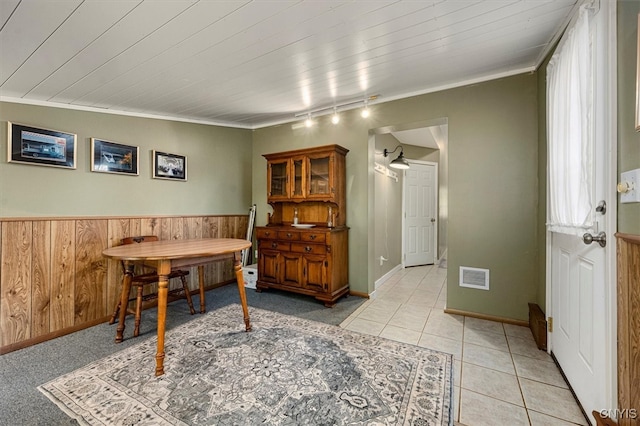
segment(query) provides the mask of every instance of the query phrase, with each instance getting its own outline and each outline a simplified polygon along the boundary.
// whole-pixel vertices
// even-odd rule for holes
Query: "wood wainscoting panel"
[[[32,221],[18,221],[3,224],[2,231],[2,241],[4,245],[1,257],[0,284],[0,345],[12,344],[31,337],[31,305],[32,295],[31,291],[32,265]]]
[[[120,286],[123,276],[123,268],[121,262],[113,259],[107,259],[107,279],[106,294],[108,314],[114,311],[120,296]],[[139,227],[140,219],[132,219],[126,218],[124,219],[112,219],[108,221],[108,247],[120,246],[122,238],[133,236],[144,235],[154,235],[140,232],[135,232],[131,230]]]
[[[170,239],[175,240],[182,240],[187,238],[186,235],[188,235],[188,231],[185,230],[185,217],[177,217],[171,219],[171,235]]]
[[[142,218],[134,221],[139,222],[139,235],[160,235],[160,227],[161,220],[158,218]]]
[[[246,238],[248,215],[154,217],[26,218],[0,218],[0,354],[21,348],[108,321],[117,302],[123,274],[120,262],[106,259],[101,255],[104,249],[120,244],[122,238],[134,235],[157,235],[160,240],[210,238]],[[235,281],[233,263],[227,260],[206,265],[204,269],[205,284],[208,288]],[[189,288],[195,293],[198,288],[197,268],[192,268]],[[170,289],[181,288],[179,280],[171,280]]]
[[[76,253],[75,220],[52,220],[51,225],[51,280],[50,305],[50,327],[49,332],[68,328],[74,325],[75,276],[76,266]]]
[[[185,217],[181,224],[182,228],[182,239],[202,239],[202,217]],[[190,267],[190,274],[188,278],[188,286],[191,291],[198,289],[198,267]],[[178,280],[176,278],[176,283]]]
[[[31,283],[32,289],[32,331],[31,336],[34,337],[48,333],[50,328],[51,272],[51,222],[47,221],[34,221],[32,227],[33,236],[32,261],[32,279]]]
[[[203,238],[216,238],[220,236],[219,228],[222,221],[220,217],[204,217],[202,224],[202,232]],[[221,264],[210,264],[204,265],[204,272],[206,276],[211,276],[217,281],[223,281],[224,273],[223,268],[219,267],[225,263],[218,262]]]
[[[617,290],[618,302],[617,306],[618,354],[618,394],[619,414],[618,423],[623,426],[635,426],[640,425],[640,236],[617,233]]]
[[[98,219],[86,219],[76,221],[76,250],[75,309],[74,323],[79,324],[94,320],[109,314],[112,307],[107,308],[106,292],[107,266],[107,259],[102,255],[102,251],[108,246],[108,220]]]

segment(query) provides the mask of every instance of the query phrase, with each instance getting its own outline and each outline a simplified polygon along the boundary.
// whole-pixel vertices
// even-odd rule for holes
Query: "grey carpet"
[[[156,329],[156,308],[143,311],[139,338],[131,338],[133,326],[133,318],[129,316],[126,323],[125,340],[120,345],[114,343],[116,325],[102,324],[45,342],[0,356],[0,425],[64,425],[77,424],[37,390],[37,386],[139,342],[143,339],[155,337]],[[260,293],[247,289],[248,307],[255,307],[325,323],[338,325],[362,304],[366,299],[351,296],[340,299],[334,308],[330,309],[311,297],[271,290]],[[206,292],[207,311],[239,302],[236,284],[232,284]],[[167,330],[194,319],[189,313],[184,299],[168,304],[167,319]],[[199,306],[199,299],[196,295],[193,300],[195,307]]]

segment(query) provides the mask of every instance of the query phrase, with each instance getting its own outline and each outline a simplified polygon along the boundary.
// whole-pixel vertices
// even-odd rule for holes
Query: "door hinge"
[[[547,320],[548,327],[548,331],[549,333],[553,332],[553,318],[551,317],[550,316]]]

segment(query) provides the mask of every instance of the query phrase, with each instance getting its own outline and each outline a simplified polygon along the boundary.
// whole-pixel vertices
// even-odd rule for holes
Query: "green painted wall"
[[[544,312],[546,311],[546,238],[547,234],[546,230],[547,202],[547,138],[546,95],[546,69],[549,61],[555,50],[555,48],[546,58],[538,69],[537,73],[538,95],[538,207],[537,235],[538,245],[538,270],[539,270],[535,303],[537,303]]]
[[[538,139],[537,82],[535,74],[526,74],[370,106],[373,115],[365,121],[355,111],[345,113],[338,125],[331,124],[328,116],[318,118],[316,126],[309,129],[297,123],[254,130],[253,170],[253,187],[254,201],[258,206],[257,224],[266,224],[266,161],[261,155],[265,153],[336,143],[350,149],[347,159],[347,178],[348,224],[350,228],[350,284],[353,290],[368,293],[373,292],[375,255],[370,245],[374,206],[372,202],[374,146],[368,130],[420,121],[448,118],[448,212],[448,308],[457,309],[517,319],[527,319],[527,303],[536,300],[538,276],[537,242],[538,204]],[[491,269],[491,291],[484,291],[458,287],[458,269],[461,265]]]
[[[402,263],[402,225],[403,175],[401,170],[394,170],[397,174],[398,180],[393,179],[384,174],[374,172],[374,190],[372,195],[374,199],[374,213],[373,217],[374,225],[374,282]],[[392,134],[377,134],[375,138],[375,161],[388,167],[389,163],[398,155],[400,151],[385,158],[383,154],[385,149],[392,151],[400,143]],[[381,255],[388,260],[380,264]]]
[[[640,133],[635,131],[636,95],[636,62],[638,45],[637,40],[638,12],[640,14],[640,1],[634,0],[618,1],[617,23],[618,87],[617,93],[618,101],[618,173],[634,169],[640,168]],[[640,235],[640,203],[622,204],[618,203],[618,232]]]
[[[234,214],[247,213],[251,202],[251,131],[247,130],[63,109],[2,102],[0,108],[0,217],[96,216]],[[7,121],[77,134],[77,169],[73,170],[13,163],[7,163]],[[91,137],[140,147],[139,176],[90,172],[90,141]],[[151,153],[153,149],[187,156],[188,181],[182,182],[152,179],[152,160]]]

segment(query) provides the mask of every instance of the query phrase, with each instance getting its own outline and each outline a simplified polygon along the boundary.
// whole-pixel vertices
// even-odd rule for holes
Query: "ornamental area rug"
[[[157,338],[151,338],[42,385],[38,389],[80,424],[91,425],[428,425],[452,425],[452,355],[347,330],[335,326],[250,307],[252,332],[245,332],[240,305],[234,304],[216,310],[168,331],[165,340],[165,375],[154,377]]]

